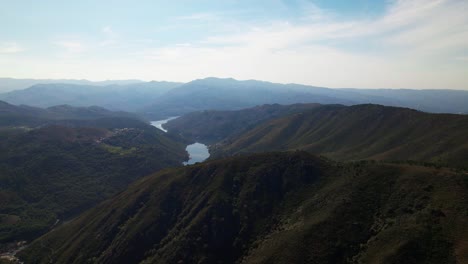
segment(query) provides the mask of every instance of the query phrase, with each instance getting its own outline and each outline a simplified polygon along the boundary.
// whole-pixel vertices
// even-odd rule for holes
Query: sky
[[[462,0],[277,0],[176,0],[170,1],[148,0],[83,0],[77,1],[59,0],[0,0],[0,77],[104,80],[111,79],[167,80],[184,82],[207,77],[230,77],[242,80],[253,79],[284,83],[297,83],[336,88],[404,88],[427,89],[468,89],[468,0]]]

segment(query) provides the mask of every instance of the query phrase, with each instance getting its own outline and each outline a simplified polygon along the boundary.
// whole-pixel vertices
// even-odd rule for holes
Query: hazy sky
[[[332,87],[381,88],[437,88],[468,89],[468,0],[320,0],[316,1],[300,0],[295,1],[265,0],[169,1],[147,0],[78,0],[71,1],[61,0],[0,0],[0,77],[33,78],[83,78],[92,80],[125,79],[187,81],[210,76],[243,79],[255,79],[286,83],[290,82]]]

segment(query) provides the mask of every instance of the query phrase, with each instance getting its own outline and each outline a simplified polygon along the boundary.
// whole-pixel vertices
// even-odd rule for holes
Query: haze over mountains
[[[181,84],[180,83],[160,82],[142,82],[134,84],[97,86],[89,85],[67,84],[55,83],[57,84],[40,84],[34,85],[26,89],[14,91],[0,95],[0,99],[18,105],[25,105],[41,107],[48,107],[65,104],[85,107],[98,105],[112,110],[131,111],[135,111],[148,104],[171,89]]]
[[[354,1],[310,0],[221,0],[74,1],[49,0],[43,1],[0,1],[0,75],[22,77],[27,79],[0,78],[0,264],[468,264],[468,0],[364,0]]]
[[[109,85],[116,85],[120,84],[121,85],[132,84],[142,82],[139,80],[118,80],[96,81],[81,80],[65,79],[26,79],[4,78],[0,78],[0,92],[9,92],[9,91],[25,89],[37,84],[48,84],[61,83],[65,84],[88,85],[104,86]]]
[[[158,82],[145,82],[130,84],[98,86],[94,85],[59,84],[38,84],[25,89],[0,94],[0,100],[19,105],[23,104],[31,106],[44,107],[66,104],[74,106],[89,106],[98,105],[113,110],[137,112],[153,119],[182,115],[190,112],[204,110],[235,110],[259,105],[276,103],[281,104],[308,103],[335,104],[353,105],[367,103],[406,107],[428,112],[443,113],[468,113],[468,91],[454,90],[417,90],[399,89],[395,90],[381,89],[334,89],[292,84],[278,84],[253,80],[245,81],[239,81],[232,79],[207,78],[186,83]]]
[[[466,112],[468,107],[464,102],[468,95],[466,91],[332,89],[299,85],[211,78],[184,83],[148,82],[113,85],[40,84],[0,95],[0,125],[0,252],[16,263],[144,263],[449,263],[465,263],[468,259],[466,213],[468,209],[467,197],[468,143],[468,115],[425,112],[391,105],[407,105],[433,112]],[[186,146],[194,141],[209,145],[210,159],[200,164],[181,166],[188,158]],[[182,115],[163,124],[167,133],[149,125],[149,121]],[[17,254],[18,247],[24,239],[29,245]],[[366,104],[370,101],[383,104]]]

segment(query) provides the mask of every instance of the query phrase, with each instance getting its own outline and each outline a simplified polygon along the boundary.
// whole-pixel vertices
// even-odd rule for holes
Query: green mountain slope
[[[294,113],[306,111],[321,106],[318,104],[305,104],[283,105],[273,104],[275,105],[264,105],[251,108],[234,111],[209,111],[193,112],[169,121],[163,126],[172,134],[181,135],[190,140],[209,144],[249,130],[264,121]]]
[[[468,227],[465,221],[468,207],[466,175],[443,169],[380,163],[335,163],[303,152],[259,154],[216,161],[165,171],[142,179],[112,199],[106,201],[72,221],[41,237],[19,254],[26,263],[457,263],[468,261],[468,248],[465,239],[468,235]]]
[[[376,105],[358,105],[349,107],[341,106],[322,106],[306,112],[296,114],[266,122],[242,134],[227,139],[213,146],[211,150],[214,156],[233,155],[246,152],[259,152],[277,150],[291,150],[300,149],[324,155],[334,159],[345,160],[373,159],[382,160],[411,160],[437,163],[441,165],[468,168],[468,116],[464,115],[438,114],[431,114],[403,108],[387,107]]]
[[[23,126],[33,127],[47,124],[56,123],[61,120],[89,120],[101,118],[123,117],[136,119],[138,118],[135,114],[118,111],[114,112],[98,106],[82,107],[74,107],[67,105],[59,105],[47,108],[34,107],[23,105],[14,105],[1,101],[0,102],[0,127]]]
[[[106,118],[93,120],[71,121],[76,127],[64,126],[47,126],[30,130],[16,130],[10,133],[0,133],[0,243],[23,239],[29,240],[36,237],[53,226],[56,221],[62,221],[73,217],[103,200],[126,188],[128,184],[143,176],[163,168],[180,165],[186,158],[185,145],[175,141],[159,130],[135,119],[117,118]]]

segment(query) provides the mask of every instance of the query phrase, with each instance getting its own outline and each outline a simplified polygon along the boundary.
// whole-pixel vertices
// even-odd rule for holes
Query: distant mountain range
[[[0,92],[9,92],[9,91],[25,89],[37,84],[48,84],[61,83],[65,84],[86,85],[94,85],[98,86],[115,85],[124,85],[138,83],[143,82],[139,80],[118,80],[96,81],[81,80],[67,79],[26,79],[4,78],[0,78]]]
[[[196,80],[175,88],[171,90],[156,100],[152,105],[145,108],[144,113],[151,115],[156,115],[163,113],[168,116],[175,116],[201,110],[227,110],[240,109],[257,105],[277,103],[282,104],[307,103],[323,103],[328,104],[333,103],[352,104],[356,101],[351,100],[353,92],[349,92],[294,84],[286,85],[251,80],[249,81],[239,81],[232,79],[207,78],[200,80]],[[350,96],[341,96],[350,94]]]
[[[26,105],[38,107],[47,107],[66,104],[74,106],[86,107],[89,106],[100,106],[111,110],[132,111],[136,111],[143,106],[151,103],[157,98],[171,89],[180,85],[179,83],[159,82],[147,82],[124,85],[109,85],[103,86],[68,84],[38,84],[22,90],[18,90],[6,93],[0,95],[0,99],[13,104],[20,105]]]
[[[196,80],[175,88],[158,98],[152,106],[144,108],[143,113],[156,116],[162,113],[166,116],[174,116],[201,110],[235,110],[265,104],[280,104],[309,103],[355,105],[369,103],[393,106],[408,107],[427,112],[468,113],[468,91],[448,90],[394,90],[334,89],[292,84],[278,84],[251,80],[247,81],[239,81],[232,79],[207,78],[202,80]]]
[[[38,84],[22,90],[17,90],[6,93],[0,94],[0,100],[19,105],[23,104],[32,106],[43,107],[65,104],[76,106],[89,106],[96,105],[113,110],[136,112],[153,120],[182,115],[191,112],[205,110],[235,110],[259,105],[276,103],[283,104],[308,103],[355,105],[369,103],[412,108],[426,112],[443,113],[468,113],[468,91],[450,90],[369,89],[333,89],[294,84],[279,84],[252,80],[246,81],[240,81],[232,79],[207,78],[186,83],[156,82],[142,82],[138,83],[100,86],[93,85],[61,84]]]
[[[39,238],[18,255],[25,263],[207,263],[354,263],[360,264],[373,263],[451,263],[466,263],[466,211],[467,185],[463,183],[466,175],[448,170],[402,164],[392,164],[369,162],[337,163],[302,152],[284,153],[265,153],[221,160],[164,171],[139,180],[125,191],[93,208],[72,221]]]
[[[369,96],[369,101],[364,103],[370,103],[390,106],[405,107],[427,112],[440,113],[468,114],[467,99],[468,101],[468,91],[460,90],[425,90],[403,89],[341,89],[339,90],[354,92],[358,93],[364,96]],[[381,98],[386,100],[378,100],[376,97]]]

